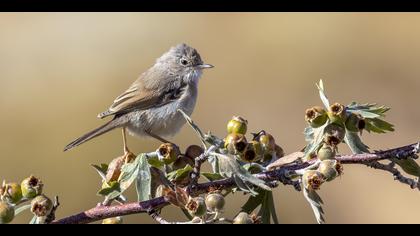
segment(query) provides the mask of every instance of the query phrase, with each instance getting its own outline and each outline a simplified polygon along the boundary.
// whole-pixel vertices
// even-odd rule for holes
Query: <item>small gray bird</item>
[[[191,115],[195,107],[198,91],[198,81],[202,74],[202,70],[214,67],[208,64],[204,64],[197,50],[185,44],[179,44],[171,49],[156,60],[156,63],[139,77],[126,91],[116,98],[108,110],[99,114],[97,118],[104,118],[110,116],[114,116],[112,120],[102,126],[95,129],[75,140],[66,146],[64,152],[81,144],[116,128],[122,128],[124,148],[125,153],[129,152],[126,143],[125,130],[127,129],[131,135],[140,136],[149,136],[157,139],[163,142],[168,142],[163,137],[167,137],[175,135],[181,128],[185,124],[185,120],[180,112],[176,111],[179,109],[183,110],[186,114]]]

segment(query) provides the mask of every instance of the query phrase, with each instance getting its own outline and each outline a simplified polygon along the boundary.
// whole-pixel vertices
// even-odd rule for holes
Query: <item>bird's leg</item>
[[[125,127],[123,127],[122,130],[123,142],[124,154],[130,153],[130,152],[127,146],[126,133]]]
[[[149,130],[145,130],[145,133],[154,138],[162,142],[163,143],[169,143],[173,144],[173,143],[153,133]]]

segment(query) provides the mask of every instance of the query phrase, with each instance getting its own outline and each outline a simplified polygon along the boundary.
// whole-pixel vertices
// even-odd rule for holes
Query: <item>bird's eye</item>
[[[180,61],[183,66],[184,64],[184,66],[188,64],[188,61],[185,59],[181,59],[181,61]]]

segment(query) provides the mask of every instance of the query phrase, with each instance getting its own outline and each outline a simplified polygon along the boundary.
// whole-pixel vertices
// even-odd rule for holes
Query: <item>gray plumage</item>
[[[115,99],[109,109],[99,114],[98,117],[103,118],[114,115],[113,119],[104,125],[82,136],[66,146],[65,151],[77,146],[89,140],[116,128],[121,127],[126,128],[131,135],[140,136],[147,136],[149,132],[162,137],[172,136],[178,132],[185,123],[184,119],[177,109],[181,109],[190,116],[195,106],[198,93],[198,81],[202,74],[202,69],[214,67],[212,65],[204,64],[198,52],[194,49],[185,44],[179,44],[171,49],[156,60],[156,63],[139,77],[127,90]]]

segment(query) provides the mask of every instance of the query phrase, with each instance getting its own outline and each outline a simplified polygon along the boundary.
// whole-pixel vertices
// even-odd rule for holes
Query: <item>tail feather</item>
[[[116,118],[101,126],[89,132],[75,140],[69,144],[64,148],[64,151],[67,151],[88,141],[113,129],[121,126],[121,122],[119,122],[118,118]]]

